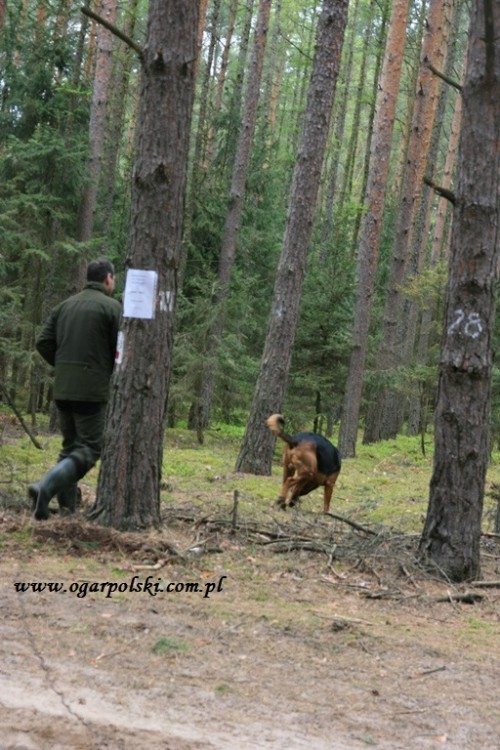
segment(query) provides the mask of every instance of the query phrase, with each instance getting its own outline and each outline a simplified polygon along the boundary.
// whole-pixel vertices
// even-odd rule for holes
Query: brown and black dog
[[[274,434],[286,443],[283,456],[283,483],[278,500],[279,506],[284,508],[295,505],[300,496],[305,495],[320,486],[324,486],[324,512],[328,513],[333,489],[341,468],[341,457],[339,451],[332,443],[322,436],[311,432],[304,432],[291,436],[283,432],[284,418],[279,414],[273,414],[267,420],[267,425]],[[287,497],[290,492],[290,497],[287,502]]]

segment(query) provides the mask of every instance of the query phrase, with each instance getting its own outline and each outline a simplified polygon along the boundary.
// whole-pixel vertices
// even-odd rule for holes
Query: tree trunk
[[[435,268],[438,263],[447,253],[447,220],[451,205],[447,198],[439,198],[429,262],[429,268]],[[456,99],[455,110],[451,132],[449,138],[449,145],[442,178],[439,183],[441,188],[451,189],[451,180],[456,160],[461,119],[462,99],[460,95]],[[425,367],[428,362],[433,323],[436,319],[436,311],[426,307],[423,311],[421,316],[416,358],[417,365]],[[410,404],[408,420],[408,435],[416,435],[424,432],[426,427],[425,418],[422,414],[422,398],[415,396]],[[430,394],[425,394],[426,401]],[[434,396],[434,387],[431,394]]]
[[[350,244],[351,248],[351,258],[357,258],[356,252],[359,240],[359,236],[360,228],[363,217],[363,210],[364,206],[363,201],[367,194],[367,188],[368,182],[373,134],[377,100],[380,80],[380,76],[384,59],[384,52],[387,36],[387,28],[389,21],[390,12],[392,5],[392,0],[385,0],[382,10],[382,17],[379,21],[379,28],[376,40],[376,49],[380,51],[376,58],[375,68],[370,91],[370,107],[367,131],[365,137],[365,142],[363,162],[363,171],[362,188],[360,192],[359,200],[360,206],[356,212]]]
[[[221,0],[214,0],[211,18],[210,41],[206,63],[204,68],[199,105],[198,121],[194,146],[194,150],[191,168],[189,211],[191,215],[194,211],[194,205],[202,177],[207,168],[206,159],[207,135],[208,128],[207,119],[207,113],[211,87],[211,76],[216,58],[218,41],[220,36],[219,21]]]
[[[341,221],[336,223],[343,223],[344,208],[346,201],[352,200],[355,167],[357,159],[360,136],[364,135],[361,125],[361,114],[367,99],[366,82],[369,58],[369,51],[373,43],[373,35],[375,15],[375,7],[372,3],[370,10],[370,14],[363,32],[364,42],[364,48],[361,59],[359,78],[356,89],[355,100],[344,168],[344,173],[337,207],[335,212]],[[337,232],[337,237],[346,237],[344,229]],[[378,6],[376,11],[380,12]]]
[[[240,121],[241,117],[242,102],[244,85],[245,73],[247,65],[252,27],[254,0],[246,0],[245,17],[242,30],[239,39],[239,45],[237,64],[237,70],[233,86],[233,91],[229,101],[228,112],[230,122],[227,134],[223,164],[229,173],[234,164],[234,157],[239,134],[237,125]]]
[[[158,523],[160,516],[160,485],[167,400],[172,357],[177,276],[181,249],[182,221],[193,97],[198,15],[198,3],[173,2],[167,4],[160,0],[150,0],[147,39],[144,55],[141,85],[137,151],[133,175],[132,212],[126,267],[156,270],[158,274],[157,299],[154,319],[146,320],[129,317],[122,320],[120,335],[123,339],[122,361],[116,366],[112,381],[107,424],[94,515],[102,523],[122,529],[144,528]]]
[[[83,243],[87,242],[92,238],[97,202],[97,195],[102,163],[110,80],[112,72],[112,58],[114,39],[113,35],[105,26],[100,25],[98,31],[96,62],[93,86],[89,128],[89,153],[86,167],[87,175],[87,181],[83,194],[79,217],[78,240]],[[100,15],[109,22],[114,24],[116,20],[117,8],[117,0],[102,0],[99,11]],[[83,257],[74,283],[75,289],[80,289],[84,286],[87,258]]]
[[[117,134],[123,134],[127,101],[129,93],[132,66],[135,62],[135,51],[124,43],[120,44],[115,55],[111,85],[112,96],[110,98],[109,116],[107,117],[105,166],[102,184],[102,192],[104,196],[102,214],[102,235],[107,238],[110,232],[115,194],[115,188],[121,141]],[[124,33],[131,38],[134,37],[137,21],[139,0],[130,0],[122,25]]]
[[[448,84],[442,84],[440,98],[429,156],[429,168],[432,179],[441,187],[449,190],[451,186],[451,177],[454,170],[460,125],[461,95]],[[436,211],[434,231],[437,235],[428,248],[434,194],[430,187],[426,185],[423,192],[424,197],[420,207],[420,221],[422,225],[415,237],[415,247],[413,263],[414,272],[420,274],[429,254],[428,269],[435,268],[440,257],[443,231],[443,210]],[[407,300],[405,313],[406,351],[405,361],[423,367],[427,364],[427,355],[431,326],[437,310],[427,307],[421,311],[417,302],[413,300]],[[457,67],[458,39],[460,24],[462,20],[460,3],[456,2],[452,8],[453,18],[453,26],[450,36],[451,42],[449,46],[444,73],[448,78],[452,79],[457,69],[466,60],[462,59]],[[412,395],[409,405],[407,435],[419,435],[425,427],[425,419],[421,419],[422,396],[425,392],[425,384],[420,382],[418,395]],[[439,151],[442,144],[446,109],[450,96],[454,96],[456,101],[451,133],[446,135],[448,147],[442,176],[438,174],[438,169],[432,166],[439,164]],[[445,198],[437,201],[438,207],[442,200],[451,206]],[[431,394],[426,393],[424,403]],[[417,324],[419,329],[417,337]]]
[[[307,95],[307,86],[310,78],[311,62],[313,55],[313,49],[315,41],[315,27],[311,21],[308,9],[303,9],[300,29],[301,47],[301,65],[297,65],[294,71],[295,80],[292,84],[293,93],[288,110],[283,113],[283,117],[286,122],[286,153],[294,153],[298,150],[302,128]]]
[[[282,0],[274,0],[275,7],[272,31],[268,45],[268,52],[266,62],[266,70],[263,76],[262,88],[263,92],[262,96],[263,110],[261,116],[260,131],[257,135],[256,140],[258,143],[265,144],[268,154],[273,142],[276,115],[277,95],[277,87],[282,74],[282,69],[283,61],[278,60],[278,44],[281,33],[280,18]]]
[[[428,512],[420,544],[420,553],[423,559],[433,564],[443,576],[456,582],[474,579],[480,576],[480,539],[485,480],[489,456],[489,431],[492,354],[500,248],[499,232],[500,154],[500,3],[473,0],[469,51],[463,91],[463,109],[455,209],[451,244],[449,278],[446,297],[446,311],[442,342],[435,427],[435,454]]]
[[[208,131],[205,155],[205,164],[207,169],[211,166],[214,158],[216,133],[216,127],[214,123],[221,110],[224,90],[225,86],[230,54],[233,41],[233,37],[239,0],[231,0],[228,23],[227,29],[225,33],[225,40],[220,67],[217,78],[216,92],[213,104],[212,116]]]
[[[398,217],[394,238],[391,266],[385,301],[382,342],[377,368],[391,378],[395,375],[397,367],[401,364],[404,335],[401,324],[402,298],[402,286],[406,276],[416,211],[421,199],[424,173],[438,98],[439,79],[428,69],[428,62],[432,60],[438,69],[443,69],[442,62],[445,46],[442,42],[448,37],[444,32],[449,14],[450,0],[431,0],[428,15],[419,76],[417,84],[415,105]],[[386,383],[377,395],[367,421],[364,442],[369,443],[381,439],[395,438],[401,428],[403,419],[401,394],[393,387]]]
[[[405,43],[409,0],[394,0],[378,96],[372,141],[370,169],[367,190],[367,210],[363,218],[358,255],[358,284],[353,333],[352,337],[353,343],[345,392],[339,440],[339,447],[343,455],[350,457],[355,455],[364,371],[368,342],[368,336],[382,226],[394,121]]]
[[[332,144],[329,148],[332,152],[330,159],[327,152],[325,160],[326,164],[327,182],[325,194],[324,218],[322,223],[321,236],[322,247],[321,260],[325,262],[332,239],[332,230],[334,223],[334,213],[338,187],[338,175],[340,163],[340,157],[343,144],[350,90],[350,83],[352,78],[354,51],[357,38],[357,30],[359,10],[359,0],[354,0],[349,12],[349,24],[350,34],[345,40],[343,60],[339,76],[342,84],[334,103],[333,120],[332,128],[333,132]]]
[[[246,432],[235,470],[260,474],[270,474],[275,439],[265,424],[266,417],[281,409],[286,388],[297,323],[307,256],[331,116],[332,106],[339,68],[347,16],[348,0],[324,0],[318,26],[316,48],[301,141],[295,167],[291,191],[287,224],[276,279],[266,341]]]
[[[89,154],[87,166],[88,178],[88,184],[83,197],[80,218],[80,240],[85,241],[90,239],[92,235],[94,212],[96,207],[97,191],[100,172],[104,140],[109,88],[112,71],[112,58],[114,38],[112,33],[102,25],[98,26],[96,59],[89,127]],[[117,10],[116,0],[103,0],[99,9],[100,15],[110,23],[115,23]]]

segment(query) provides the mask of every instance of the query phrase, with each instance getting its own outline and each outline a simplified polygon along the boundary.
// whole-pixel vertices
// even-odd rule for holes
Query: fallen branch
[[[498,580],[496,581],[481,581],[473,582],[469,583],[469,585],[475,588],[500,588],[500,581]]]
[[[340,515],[328,512],[323,514],[340,521],[348,525],[357,530],[367,534],[376,536],[377,532],[345,517]]]
[[[446,670],[446,666],[444,665],[442,666],[422,671],[416,674],[412,675],[409,676],[409,679],[415,679],[421,677],[427,676],[438,672],[444,671]]]
[[[235,488],[233,495],[232,521],[231,524],[232,533],[234,534],[236,532],[238,525],[238,513],[239,495],[239,491]]]
[[[459,602],[469,604],[473,604],[479,601],[482,601],[484,597],[480,594],[472,592],[466,592],[462,594],[457,593],[457,594],[448,593],[447,596],[435,598],[433,601],[440,603],[448,603]]]
[[[318,552],[330,555],[330,548],[325,545],[311,541],[304,541],[291,539],[287,541],[277,540],[273,544],[273,552],[280,553],[284,553],[296,550]]]
[[[362,619],[356,618],[348,618],[343,616],[337,615],[333,615],[333,621],[334,623],[338,621],[348,624],[373,626],[376,624],[373,622]]]
[[[3,383],[0,383],[0,388],[7,402],[14,412],[20,423],[32,442],[38,450],[43,450],[43,447],[30,431],[22,416],[15,405]]]
[[[158,570],[162,568],[166,564],[167,560],[165,559],[160,559],[154,564],[133,564],[131,568],[135,571],[146,570]]]
[[[407,598],[399,591],[380,590],[375,592],[365,591],[362,595],[364,598],[376,600],[387,599],[403,599]]]

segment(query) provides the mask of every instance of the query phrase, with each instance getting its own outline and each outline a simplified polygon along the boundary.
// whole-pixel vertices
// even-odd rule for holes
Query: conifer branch
[[[143,49],[133,40],[117,27],[109,22],[86,6],[81,6],[81,12],[106,28],[114,35],[120,39],[133,49],[137,54],[142,62],[143,58]]]
[[[447,76],[432,65],[433,64],[428,61],[427,66],[432,73],[443,80],[445,82],[456,89],[460,92],[462,91],[462,86],[455,80]]]
[[[456,198],[454,193],[446,188],[440,186],[435,183],[428,177],[424,177],[424,183],[430,187],[439,195],[447,200],[454,205],[456,204]]]

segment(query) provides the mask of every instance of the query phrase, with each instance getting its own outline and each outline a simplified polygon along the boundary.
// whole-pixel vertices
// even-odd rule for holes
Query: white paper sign
[[[124,347],[124,343],[125,339],[123,331],[118,331],[117,342],[115,357],[115,365],[119,365],[122,363],[123,359]]]
[[[156,297],[156,293],[158,278],[158,272],[151,270],[128,269],[126,279],[123,307],[123,317],[130,318],[153,319],[155,315]]]

